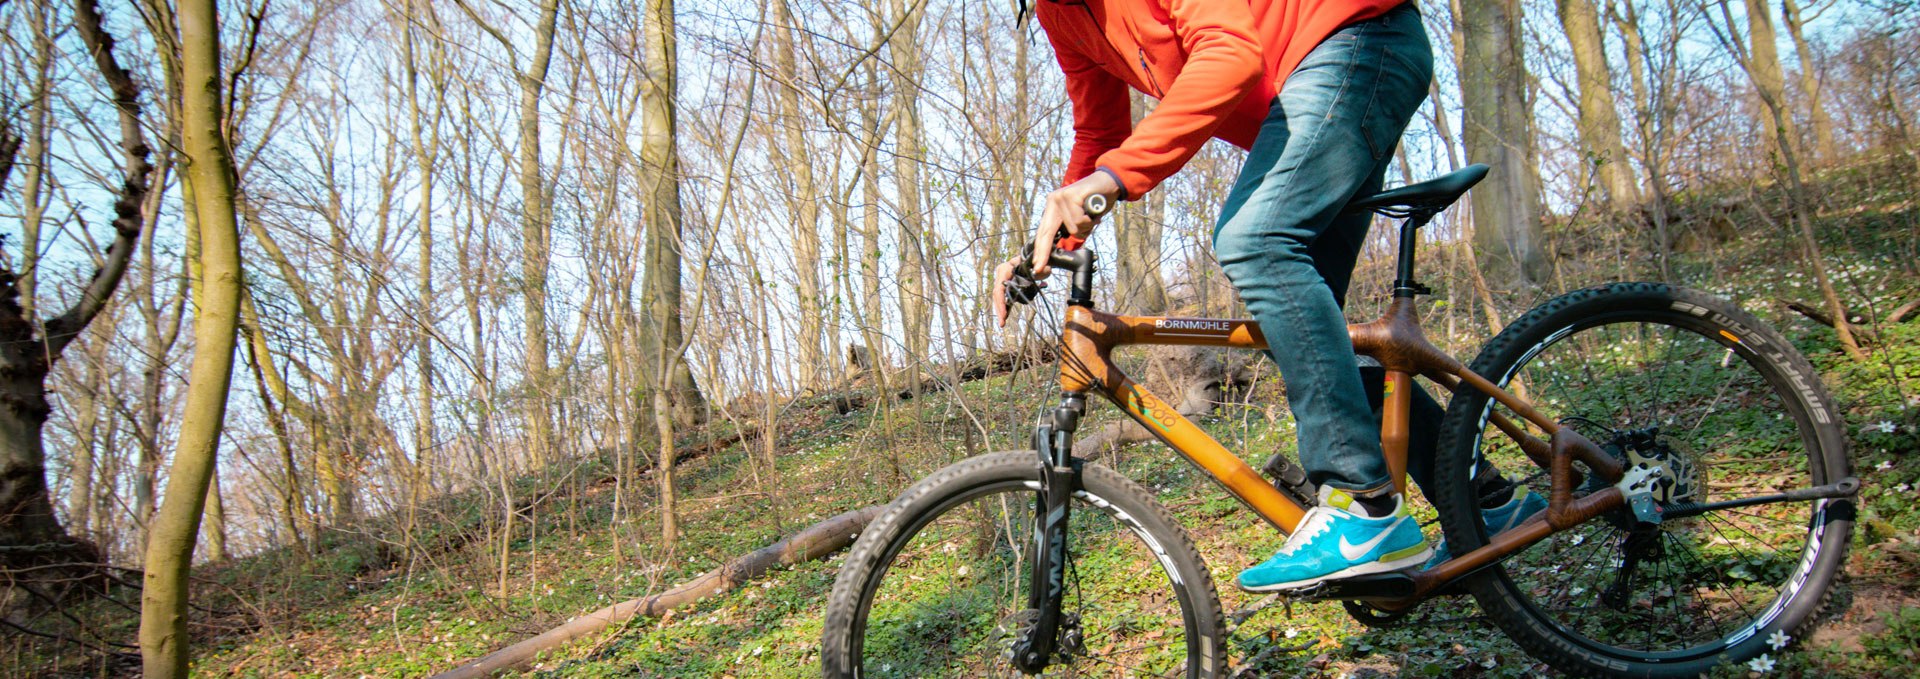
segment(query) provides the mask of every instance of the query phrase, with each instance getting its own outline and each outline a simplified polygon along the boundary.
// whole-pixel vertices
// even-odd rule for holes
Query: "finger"
[[[1009,261],[1002,263],[996,267],[994,276],[993,315],[997,327],[1004,328],[1008,315],[1008,305],[1006,289],[1006,283],[1010,281],[1012,274],[1013,262]]]
[[[1051,205],[1043,215],[1041,224],[1034,234],[1032,245],[1032,257],[1029,263],[1035,281],[1049,276],[1050,270],[1048,263],[1053,247],[1054,238],[1060,227],[1057,210]]]
[[[1070,234],[1083,238],[1090,236],[1096,222],[1082,210],[1075,210],[1075,215],[1069,218],[1068,230]]]
[[[1055,229],[1048,229],[1041,234],[1037,234],[1033,246],[1033,259],[1031,263],[1032,277],[1037,281],[1047,278],[1050,274],[1051,270],[1048,263],[1054,247],[1054,237]]]

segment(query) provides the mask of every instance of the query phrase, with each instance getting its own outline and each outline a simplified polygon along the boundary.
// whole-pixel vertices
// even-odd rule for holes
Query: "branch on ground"
[[[988,353],[969,361],[961,367],[953,377],[939,376],[922,379],[916,384],[897,388],[890,392],[896,401],[911,400],[917,395],[946,391],[958,385],[1049,363],[1055,359],[1052,348],[1043,346],[1037,351],[1014,350]],[[873,395],[873,387],[876,379],[872,370],[863,368],[849,376],[835,393],[827,395],[836,412],[843,415],[867,406]],[[850,355],[861,361],[866,354],[864,348],[855,346],[850,349]],[[897,384],[898,377],[887,384]],[[855,366],[866,365],[856,361]]]
[[[1832,316],[1821,308],[1797,301],[1782,298],[1777,300],[1787,308],[1815,322],[1830,328],[1838,328]],[[1845,311],[1849,330],[1864,343],[1875,343],[1877,339],[1875,333],[1864,325],[1870,321],[1866,315],[1850,309]],[[1912,311],[1911,304],[1895,311],[1887,322],[1894,323]]]
[[[577,618],[551,630],[438,675],[434,679],[460,679],[490,676],[523,668],[546,652],[556,650],[576,640],[637,616],[657,616],[727,592],[743,583],[762,576],[778,565],[794,565],[822,558],[851,544],[856,536],[878,515],[883,506],[876,505],[840,514],[815,524],[767,547],[736,558],[681,585],[661,593],[625,601]]]

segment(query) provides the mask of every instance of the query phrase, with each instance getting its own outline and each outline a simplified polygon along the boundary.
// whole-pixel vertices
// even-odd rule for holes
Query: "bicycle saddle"
[[[1471,188],[1485,178],[1491,168],[1484,164],[1473,164],[1463,169],[1434,179],[1381,192],[1372,196],[1352,201],[1346,207],[1347,211],[1384,211],[1400,213],[1423,212],[1433,213],[1447,208]]]

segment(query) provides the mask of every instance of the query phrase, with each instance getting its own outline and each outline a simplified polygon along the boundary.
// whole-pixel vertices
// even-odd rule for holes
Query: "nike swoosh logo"
[[[1407,517],[1402,517],[1374,538],[1359,545],[1354,545],[1348,542],[1346,536],[1342,535],[1339,540],[1338,547],[1343,557],[1351,561],[1358,561],[1390,536],[1401,522],[1405,521]]]

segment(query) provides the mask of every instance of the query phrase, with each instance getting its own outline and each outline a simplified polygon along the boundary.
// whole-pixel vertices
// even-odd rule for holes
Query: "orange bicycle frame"
[[[1609,483],[1620,480],[1624,466],[1581,435],[1563,426],[1433,346],[1419,329],[1411,295],[1396,296],[1384,314],[1373,322],[1348,326],[1355,353],[1375,358],[1387,371],[1381,437],[1383,451],[1394,485],[1405,490],[1412,379],[1417,374],[1456,392],[1463,387],[1483,392],[1548,435],[1544,441],[1502,413],[1490,413],[1489,422],[1519,445],[1533,462],[1551,473],[1549,509],[1512,531],[1497,535],[1488,545],[1411,576],[1415,585],[1410,601],[1554,533],[1625,504],[1621,490],[1611,487],[1575,500],[1572,493],[1583,479],[1571,464],[1577,460]],[[1062,324],[1060,387],[1067,393],[1098,392],[1276,528],[1290,535],[1307,511],[1171,406],[1123,373],[1110,359],[1113,348],[1130,345],[1182,345],[1267,349],[1267,341],[1256,322],[1246,319],[1208,319],[1122,316],[1099,312],[1085,305],[1069,305]]]

